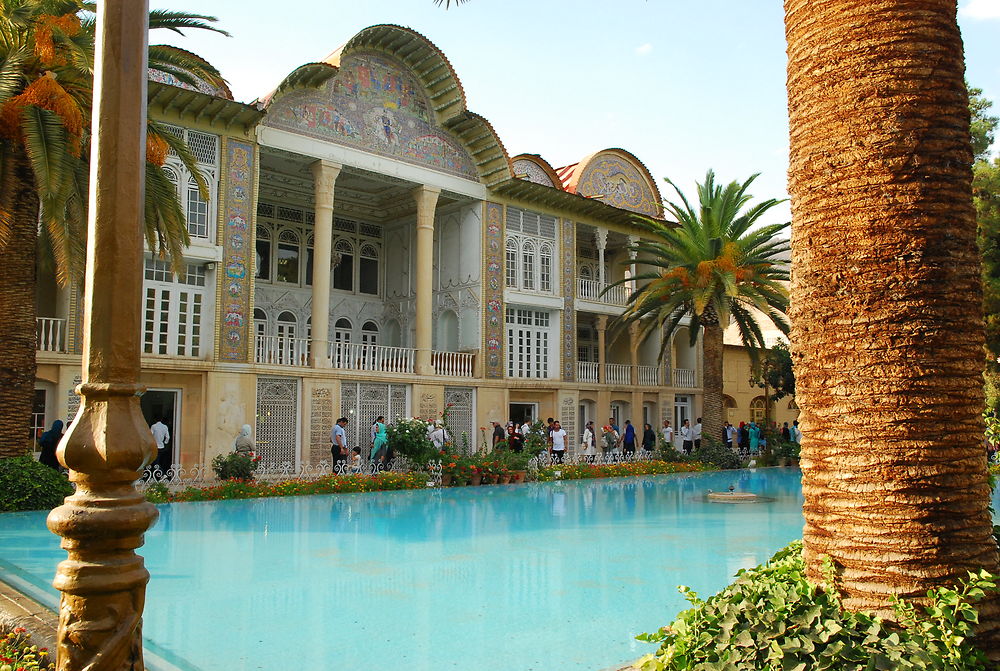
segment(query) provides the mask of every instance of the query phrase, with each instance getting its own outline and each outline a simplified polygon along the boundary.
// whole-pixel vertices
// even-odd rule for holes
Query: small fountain
[[[734,485],[730,485],[727,492],[716,492],[709,490],[707,497],[709,501],[723,503],[753,503],[758,501],[758,496],[752,493],[744,492],[736,493]]]

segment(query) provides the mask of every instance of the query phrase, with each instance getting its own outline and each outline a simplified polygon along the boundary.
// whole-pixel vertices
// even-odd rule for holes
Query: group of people
[[[727,446],[743,454],[756,455],[767,445],[767,436],[763,425],[759,425],[753,419],[749,423],[740,422],[738,428],[727,421],[723,430],[723,439]],[[780,430],[782,441],[800,443],[802,436],[798,420],[794,420],[790,427],[788,422],[784,422]],[[777,433],[777,425],[773,422],[772,429]]]
[[[149,427],[157,450],[156,459],[147,466],[147,470],[159,470],[165,473],[172,467],[172,451],[168,446],[171,439],[170,432],[165,418],[159,418]],[[58,471],[63,470],[56,455],[56,449],[64,434],[64,422],[60,420],[55,420],[50,429],[42,434],[38,440],[40,463]],[[69,430],[69,424],[65,424],[65,429]],[[249,431],[249,426],[243,427]]]
[[[492,445],[495,449],[499,443],[504,442],[508,450],[519,453],[523,451],[527,440],[532,431],[531,423],[527,421],[520,424],[512,420],[504,428],[498,421],[493,421]],[[539,433],[543,436],[549,453],[554,461],[559,463],[563,462],[568,443],[568,434],[562,427],[560,422],[550,417]]]
[[[681,452],[690,455],[695,451],[700,449],[702,440],[702,418],[698,417],[694,426],[691,425],[689,419],[684,419],[680,428],[676,433],[668,420],[664,420],[661,429],[661,434],[666,445],[676,447],[675,438],[679,438],[681,442]]]

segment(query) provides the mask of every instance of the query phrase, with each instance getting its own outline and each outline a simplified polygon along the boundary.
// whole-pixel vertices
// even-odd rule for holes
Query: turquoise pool
[[[580,670],[594,671],[633,659],[652,649],[633,637],[667,623],[685,604],[675,587],[683,583],[706,595],[726,585],[736,570],[760,563],[781,546],[802,535],[801,488],[797,469],[762,470],[471,488],[164,505],[142,551],[151,574],[144,626],[150,667],[208,671],[395,668],[413,671],[474,668],[479,671]],[[57,563],[66,555],[44,525],[45,513],[0,514],[0,573],[52,606],[59,598],[49,584]],[[723,491],[730,485],[769,497],[769,502],[749,505],[708,504],[702,497],[707,490]]]

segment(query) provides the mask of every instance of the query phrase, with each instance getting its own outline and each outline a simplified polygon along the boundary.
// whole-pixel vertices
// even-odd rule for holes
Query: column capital
[[[608,319],[608,315],[598,315],[596,318],[596,327],[598,331],[606,331]]]
[[[316,207],[333,208],[335,183],[343,166],[340,164],[324,160],[316,160],[309,166],[314,179],[314,202]]]
[[[606,249],[607,238],[608,234],[608,229],[600,227],[596,227],[594,236],[596,247],[597,245],[598,250],[603,251]]]
[[[411,190],[418,207],[418,214],[421,207],[433,207],[436,203],[438,197],[441,191],[439,187],[433,187],[425,185],[420,185]]]

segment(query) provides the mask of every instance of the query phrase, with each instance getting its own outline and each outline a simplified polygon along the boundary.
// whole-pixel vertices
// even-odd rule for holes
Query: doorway
[[[536,422],[538,415],[538,403],[509,403],[509,420],[514,422],[518,427],[526,422],[530,424]]]
[[[140,405],[147,427],[161,419],[167,427],[170,438],[166,449],[170,450],[171,464],[180,464],[179,442],[180,404],[180,390],[158,389],[149,389],[140,398]]]

